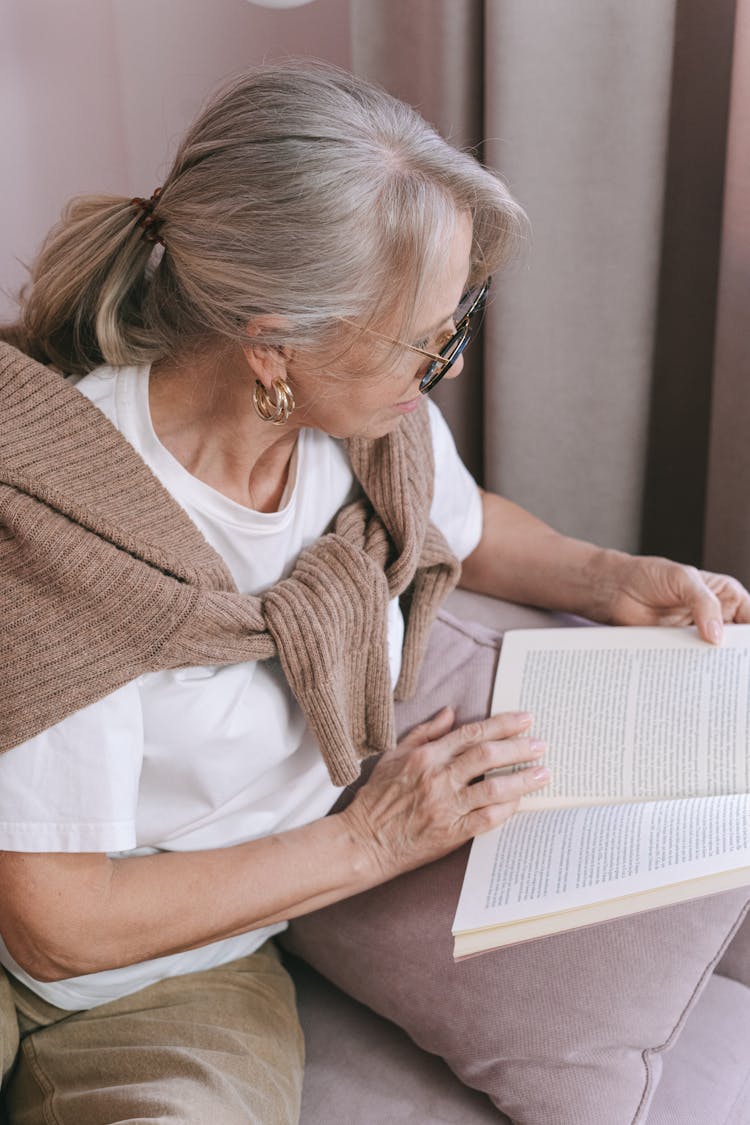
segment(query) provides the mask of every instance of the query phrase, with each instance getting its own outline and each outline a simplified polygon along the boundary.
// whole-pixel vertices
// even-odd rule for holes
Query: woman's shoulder
[[[133,379],[146,374],[148,368],[126,367],[118,367],[103,365],[82,376],[69,377],[69,381],[116,426],[118,425],[117,412],[117,400],[118,386],[123,379]]]

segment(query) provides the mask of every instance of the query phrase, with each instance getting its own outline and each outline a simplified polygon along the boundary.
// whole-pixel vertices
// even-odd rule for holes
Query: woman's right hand
[[[522,735],[531,724],[531,716],[521,713],[504,713],[454,728],[454,712],[446,707],[431,719],[413,728],[393,750],[382,755],[367,782],[357,791],[351,803],[340,815],[348,821],[351,830],[387,879],[446,855],[469,839],[502,824],[517,809],[520,796],[541,789],[549,781],[549,771],[532,765],[522,771],[498,776],[482,777],[492,769],[540,759],[547,747]]]
[[[319,909],[450,852],[473,835],[498,825],[513,813],[519,796],[545,784],[529,770],[468,784],[491,768],[531,760],[542,751],[521,735],[531,721],[509,713],[453,729],[454,713],[446,709],[408,734],[393,751],[383,755],[346,810],[299,827],[227,847],[116,857],[101,853],[0,852],[1,933],[7,948],[23,969],[39,980],[51,981],[107,970],[201,946]]]

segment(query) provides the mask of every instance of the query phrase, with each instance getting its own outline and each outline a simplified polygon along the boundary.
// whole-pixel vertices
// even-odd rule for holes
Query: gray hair
[[[258,67],[229,82],[211,98],[184,138],[152,212],[165,247],[160,261],[138,222],[139,212],[126,197],[89,196],[72,199],[31,268],[31,281],[21,296],[21,323],[4,334],[25,342],[26,350],[70,373],[84,373],[101,363],[138,364],[225,342],[247,342],[247,323],[272,313],[283,326],[265,335],[263,343],[292,346],[323,344],[342,318],[369,327],[390,321],[405,339],[411,329],[417,294],[444,254],[459,213],[470,213],[473,223],[471,282],[482,281],[513,255],[524,232],[524,215],[498,176],[443,140],[412,108],[370,84],[332,66],[302,61]]]

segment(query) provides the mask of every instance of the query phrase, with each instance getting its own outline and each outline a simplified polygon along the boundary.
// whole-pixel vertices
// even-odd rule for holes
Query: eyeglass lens
[[[419,384],[420,394],[427,394],[434,388],[462,353],[471,340],[477,317],[483,312],[489,285],[488,281],[478,288],[471,291],[464,296],[456,312],[457,329],[438,354],[442,357],[442,361],[432,361],[428,366]]]

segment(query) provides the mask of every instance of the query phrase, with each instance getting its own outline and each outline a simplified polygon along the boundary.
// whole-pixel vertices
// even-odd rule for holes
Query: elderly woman
[[[5,644],[0,771],[0,1040],[6,1110],[13,1125],[158,1121],[291,1123],[298,1117],[303,1052],[292,989],[272,940],[289,922],[430,864],[512,815],[521,794],[546,785],[543,767],[482,780],[490,768],[535,761],[544,749],[525,737],[529,716],[504,713],[464,725],[445,707],[396,742],[392,697],[412,694],[436,607],[458,579],[468,589],[620,623],[696,623],[706,641],[718,641],[724,620],[750,620],[750,600],[737,582],[658,559],[635,558],[563,537],[513,504],[476,488],[428,394],[441,378],[456,378],[493,274],[514,251],[523,217],[498,177],[443,141],[408,107],[344,73],[293,64],[252,71],[219,92],[190,129],[162,186],[148,199],[96,197],[75,200],[41,251],[0,364],[4,424],[0,510]],[[349,803],[328,814],[365,755],[383,754]],[[722,941],[738,913],[737,898],[715,921]]]

